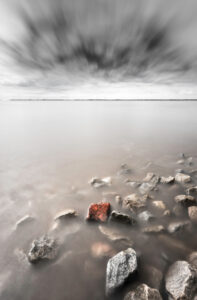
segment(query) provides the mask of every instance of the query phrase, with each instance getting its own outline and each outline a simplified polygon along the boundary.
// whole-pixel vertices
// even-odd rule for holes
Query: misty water
[[[176,169],[184,169],[187,174],[197,167],[197,141],[196,136],[197,120],[196,116],[197,102],[106,102],[6,102],[0,104],[0,245],[0,299],[5,300],[98,300],[105,299],[105,275],[108,258],[94,258],[91,249],[93,244],[99,242],[111,245],[114,254],[129,247],[121,243],[114,243],[100,232],[98,223],[87,223],[85,219],[89,204],[104,200],[109,201],[114,209],[126,212],[114,202],[114,197],[106,196],[106,192],[116,192],[123,197],[139,191],[127,185],[124,180],[142,181],[148,172],[153,172],[161,176],[174,175]],[[139,254],[139,270],[137,276],[118,293],[112,299],[123,299],[124,294],[141,282],[150,283],[150,275],[146,275],[145,268],[151,265],[165,273],[169,265],[178,259],[185,259],[191,250],[197,250],[196,229],[194,224],[189,234],[183,231],[173,235],[167,234],[163,236],[143,234],[141,226],[126,226],[108,223],[109,228],[115,227],[132,240],[132,246]],[[76,219],[69,221],[57,235],[63,248],[55,261],[31,265],[26,257],[33,240],[47,233],[51,234],[55,215],[68,208],[73,208],[79,213]],[[167,185],[159,184],[158,190],[150,193],[156,200],[163,200],[168,208],[172,211],[175,196],[184,193],[184,188],[177,184]],[[101,177],[112,176],[112,184],[109,188],[95,190],[88,182],[94,176]],[[179,217],[161,217],[155,213],[158,217],[154,223],[166,226],[172,220],[180,220]],[[180,166],[176,163],[180,158],[180,153],[193,157],[192,165],[185,164]],[[26,215],[32,215],[35,220],[16,229],[16,222]],[[118,175],[121,165],[126,163],[131,169],[131,173],[123,176]],[[181,220],[188,220],[186,208]],[[194,172],[192,185],[196,185],[197,179]],[[160,291],[167,300],[162,283]],[[164,237],[170,237],[170,241]]]

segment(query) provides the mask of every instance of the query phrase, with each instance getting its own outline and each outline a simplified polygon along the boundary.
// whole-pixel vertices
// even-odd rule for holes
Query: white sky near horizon
[[[114,81],[107,81],[101,74],[94,76],[89,72],[82,72],[70,74],[59,69],[54,70],[54,74],[48,74],[33,70],[28,70],[18,66],[0,46],[0,100],[15,99],[35,98],[82,99],[143,99],[197,99],[197,89],[195,73],[179,77],[179,74],[162,74],[158,77],[148,73],[144,78],[131,78],[127,80],[123,80],[117,76]],[[11,41],[18,40],[21,33],[24,29],[21,24],[20,20],[15,15],[14,10],[11,9],[16,1],[12,0],[0,0],[0,17],[1,21],[0,32],[0,39]],[[191,39],[189,34],[185,34],[186,44],[188,38],[195,45],[197,39],[192,35]],[[189,32],[197,25],[193,20],[190,24],[190,28]],[[184,22],[189,22],[191,18],[187,17]],[[197,5],[193,5],[197,10]],[[196,16],[195,8],[193,12]],[[190,55],[189,49],[187,54]],[[192,46],[192,50],[196,46]],[[197,4],[195,1],[192,2]]]

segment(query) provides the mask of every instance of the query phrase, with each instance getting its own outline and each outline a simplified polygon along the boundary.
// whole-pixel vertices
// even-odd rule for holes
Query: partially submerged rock
[[[175,222],[171,222],[168,226],[168,232],[172,234],[178,232],[185,230],[189,230],[191,229],[191,225],[190,221],[173,221]]]
[[[91,254],[94,258],[103,259],[101,258],[112,257],[115,253],[114,249],[109,245],[109,244],[101,242],[98,242],[94,243],[91,247]]]
[[[108,227],[110,226],[99,225],[99,229],[101,233],[107,237],[108,239],[114,242],[123,242],[128,245],[132,246],[133,245],[133,241],[127,236],[129,235],[124,234],[119,230],[114,228]]]
[[[180,204],[186,207],[187,207],[191,206],[196,205],[196,200],[193,196],[189,195],[177,195],[174,199],[177,204]]]
[[[128,293],[124,298],[124,300],[162,300],[162,298],[158,290],[156,289],[151,288],[145,284],[140,284],[135,290]]]
[[[196,271],[188,262],[184,261],[177,261],[172,265],[170,267],[166,275],[165,280],[165,286],[168,293],[172,299],[177,300],[185,299],[188,300],[192,300],[195,292],[197,288],[196,282],[197,278],[197,274]]]
[[[144,228],[143,229],[143,233],[150,234],[157,234],[165,232],[165,229],[163,225],[150,225],[152,226],[148,226]]]
[[[106,295],[108,296],[112,294],[119,288],[124,285],[124,284],[131,276],[137,269],[137,257],[136,252],[132,248],[128,248],[127,250],[119,252],[119,253],[114,256],[110,259],[109,260],[107,264],[106,277]]]
[[[116,195],[115,198],[115,200],[116,204],[121,205],[122,205],[122,201],[123,201],[122,197],[120,195]]]
[[[101,202],[100,203],[92,204],[90,206],[88,211],[88,215],[86,219],[89,221],[95,221],[106,222],[109,216],[110,212],[110,203],[106,202],[107,203]]]
[[[150,182],[154,185],[157,185],[155,184],[159,183],[160,179],[160,177],[155,174],[150,172],[151,173],[147,173],[146,177],[142,180],[145,182]]]
[[[139,192],[143,195],[148,193],[156,188],[156,185],[152,183],[148,182],[145,182],[141,184],[139,188]]]
[[[166,206],[164,202],[159,200],[155,201],[152,202],[152,207],[159,212],[164,212],[166,210]]]
[[[99,188],[111,186],[112,182],[111,177],[106,177],[101,179],[101,178],[94,177],[94,179],[93,177],[90,181],[90,184],[95,188]]]
[[[131,173],[131,168],[126,164],[122,164],[118,173],[120,175],[127,175]]]
[[[137,210],[146,206],[146,199],[144,199],[138,196],[138,195],[134,193],[132,194],[131,194],[127,196],[123,199],[123,203],[122,204],[123,208],[126,208],[132,210],[130,211]]]
[[[62,220],[66,220],[71,219],[77,216],[77,214],[76,210],[72,209],[67,209],[63,211],[62,211],[56,215],[54,219],[55,221],[60,220],[60,221]]]
[[[161,177],[160,182],[163,184],[170,184],[174,183],[175,179],[175,177],[171,176],[167,176],[169,177]]]
[[[135,189],[139,187],[141,183],[139,182],[134,181],[130,179],[127,179],[125,182],[127,186],[129,186]]]
[[[191,176],[181,173],[177,173],[175,177],[175,181],[179,183],[184,183],[182,184],[187,183],[191,181]]]
[[[188,208],[188,214],[190,219],[193,223],[197,224],[197,206],[191,206],[189,207]]]
[[[135,224],[135,222],[134,218],[133,218],[130,216],[126,214],[120,212],[114,211],[113,210],[110,216],[110,221],[112,222],[116,222],[126,224],[131,224],[129,225]]]
[[[25,216],[21,218],[21,219],[16,222],[16,224],[15,228],[17,229],[22,227],[27,224],[31,223],[36,220],[35,219],[35,218],[29,215],[25,215]]]
[[[55,241],[55,239],[45,236],[43,237],[42,237],[38,240],[34,240],[32,244],[31,248],[28,254],[28,258],[29,262],[34,263],[35,263],[42,260],[52,260],[56,258],[58,254],[59,248],[59,246],[56,239]]]
[[[154,220],[155,218],[153,214],[151,212],[147,211],[144,211],[138,214],[138,218],[141,224],[146,224]]]

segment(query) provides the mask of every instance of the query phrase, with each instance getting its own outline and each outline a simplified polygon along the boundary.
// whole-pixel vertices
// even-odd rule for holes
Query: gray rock
[[[191,195],[193,193],[197,193],[197,186],[191,186],[186,189],[186,193],[187,195]]]
[[[158,290],[156,289],[151,288],[145,284],[140,284],[135,290],[128,293],[124,298],[124,300],[162,300],[162,298]]]
[[[114,256],[110,259],[109,260],[107,264],[106,277],[106,295],[108,296],[114,293],[119,288],[124,285],[125,282],[130,278],[132,274],[134,274],[137,269],[137,257],[136,252],[132,248],[128,248],[127,250],[119,252],[119,253]]]
[[[155,184],[146,182],[145,182],[141,184],[139,188],[139,192],[143,195],[148,193],[156,188]]]
[[[56,215],[54,219],[55,221],[60,220],[65,220],[73,218],[77,216],[77,212],[73,209],[67,209],[63,211],[62,211]]]
[[[136,221],[130,216],[126,214],[120,212],[114,211],[112,211],[110,217],[110,221],[112,222],[116,222],[126,224],[131,224],[131,225],[136,223]]]
[[[175,179],[175,177],[171,176],[167,176],[169,177],[161,177],[161,178],[160,182],[164,184],[169,184],[174,183]]]
[[[133,181],[129,179],[128,178],[125,182],[127,186],[129,186],[135,189],[139,187],[141,183],[139,182]]]
[[[56,240],[55,239],[45,236],[43,237],[42,237],[38,240],[34,240],[32,244],[31,248],[28,254],[28,258],[29,262],[34,263],[35,263],[42,260],[52,260],[56,258],[58,254],[59,248],[59,246]]]
[[[95,188],[99,188],[111,186],[112,182],[111,177],[106,177],[101,179],[96,177],[95,177],[90,180],[90,184]]]
[[[190,254],[187,259],[188,261],[193,267],[197,269],[197,251],[191,253]]]
[[[126,164],[122,164],[118,173],[120,175],[127,175],[131,173],[131,168]]]
[[[135,193],[130,195],[129,195],[124,198],[123,201],[122,205],[124,209],[125,208],[132,210],[130,211],[137,210],[146,206],[146,200],[144,197],[143,199],[136,194]]]
[[[182,169],[176,169],[175,172],[175,174],[180,173],[184,173],[184,170]]]
[[[116,195],[115,198],[115,200],[116,204],[121,205],[122,205],[123,200],[121,196],[120,195]]]
[[[154,185],[158,184],[160,180],[160,177],[153,173],[147,173],[146,177],[142,180],[145,182],[150,182]]]
[[[165,280],[165,285],[166,289],[170,296],[173,300],[179,300],[183,299],[188,300],[192,300],[197,287],[196,282],[197,284],[197,274],[195,270],[188,262],[184,261],[177,261],[172,265],[170,267],[166,275]]]
[[[186,207],[192,206],[196,205],[196,200],[193,196],[187,195],[177,195],[174,199],[177,204],[180,204]]]
[[[145,211],[141,212],[139,215],[138,213],[138,218],[141,224],[146,224],[154,220],[155,218],[153,214],[150,212],[148,211]]]
[[[191,181],[191,176],[181,173],[177,173],[175,177],[175,181],[179,183],[184,183],[182,184],[187,183]]]
[[[168,232],[172,234],[178,232],[185,230],[189,230],[191,229],[191,225],[190,221],[173,221],[175,222],[171,222],[168,226]]]
[[[100,232],[104,235],[110,240],[114,242],[118,242],[118,243],[122,242],[128,245],[128,246],[132,246],[133,245],[133,241],[128,237],[128,235],[123,234],[120,230],[106,226],[100,225],[99,228]]]
[[[29,215],[25,215],[25,216],[21,218],[21,219],[16,222],[16,224],[15,228],[17,229],[25,225],[33,222],[34,220],[35,222],[35,218]]]
[[[163,212],[167,209],[167,208],[164,202],[160,200],[156,200],[158,201],[153,201],[152,203],[152,207],[157,211],[162,213]]]
[[[165,232],[165,229],[163,225],[150,225],[152,226],[148,226],[144,228],[143,229],[143,233],[150,234],[159,234]]]
[[[197,224],[197,206],[191,206],[189,207],[188,208],[188,214],[190,219],[193,223]]]
[[[183,159],[180,160],[179,161],[178,159],[177,164],[182,165],[185,163],[185,160]]]

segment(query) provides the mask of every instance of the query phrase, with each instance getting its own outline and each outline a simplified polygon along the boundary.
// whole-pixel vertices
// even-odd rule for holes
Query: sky
[[[185,1],[181,0],[82,0],[41,0],[0,0],[0,16],[1,20],[0,35],[0,99],[41,99],[129,99],[197,99],[196,81],[197,65],[197,21],[196,17],[197,5],[196,0]]]

